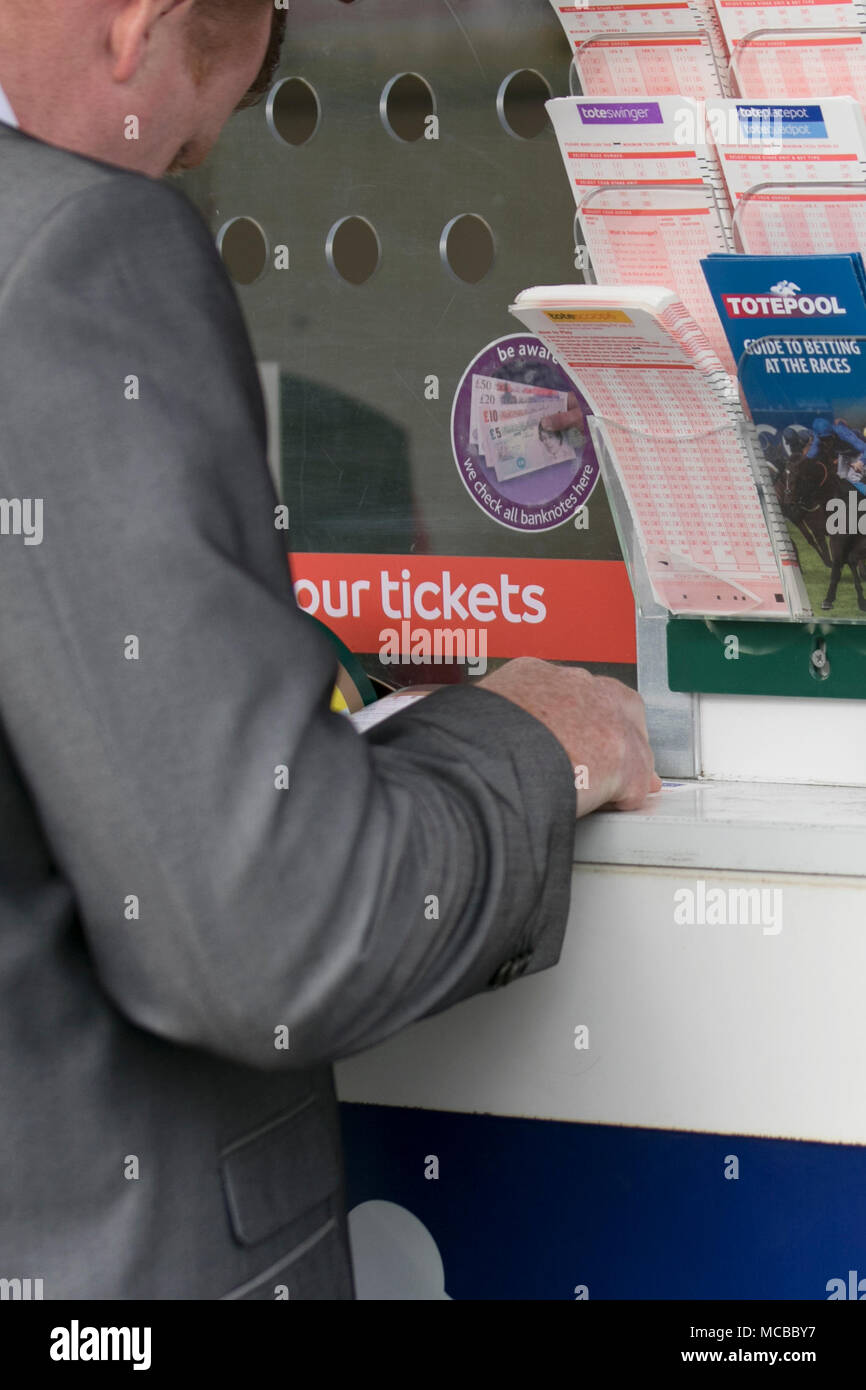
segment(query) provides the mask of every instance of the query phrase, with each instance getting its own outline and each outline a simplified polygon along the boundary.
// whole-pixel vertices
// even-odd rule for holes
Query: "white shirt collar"
[[[14,127],[18,127],[18,122],[14,112],[0,83],[0,121],[4,122]]]

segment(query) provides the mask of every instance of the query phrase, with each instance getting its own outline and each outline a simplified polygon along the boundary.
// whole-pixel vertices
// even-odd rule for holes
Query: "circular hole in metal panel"
[[[393,77],[384,88],[380,101],[380,116],[387,131],[401,142],[415,142],[424,137],[428,118],[436,112],[436,104],[433,92],[426,80],[417,73],[407,72]]]
[[[217,236],[217,248],[230,275],[235,282],[244,285],[252,284],[264,273],[268,260],[268,245],[264,230],[252,219],[241,216],[231,220],[222,227]]]
[[[326,256],[333,270],[344,280],[353,285],[361,285],[371,278],[378,267],[381,257],[381,246],[375,229],[369,221],[359,216],[349,216],[338,221],[329,232],[326,244]]]
[[[452,219],[443,230],[440,240],[440,255],[444,263],[454,276],[465,283],[476,284],[486,276],[493,264],[495,256],[495,244],[492,231],[486,221],[476,214],[462,214]]]
[[[266,110],[266,117],[269,127],[276,138],[289,145],[297,147],[307,143],[317,131],[321,117],[321,109],[318,97],[314,89],[305,79],[298,77],[289,77],[276,84],[269,94]]]
[[[552,89],[542,74],[532,69],[522,69],[514,72],[502,82],[497,95],[497,111],[504,129],[515,138],[530,140],[535,138],[548,128],[549,122],[544,103],[552,98]]]

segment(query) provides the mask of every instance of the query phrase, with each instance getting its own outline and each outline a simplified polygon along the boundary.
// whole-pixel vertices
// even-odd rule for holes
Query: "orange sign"
[[[636,660],[634,603],[625,567],[621,562],[463,556],[438,556],[314,553],[293,553],[289,559],[298,604],[327,624],[352,651],[361,654],[375,653],[397,633],[414,633],[456,631],[484,635],[486,654],[495,659],[529,655],[560,661],[632,663]]]

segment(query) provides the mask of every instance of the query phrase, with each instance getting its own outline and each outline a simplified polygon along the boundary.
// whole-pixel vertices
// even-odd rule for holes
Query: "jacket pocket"
[[[274,1262],[262,1272],[223,1296],[226,1301],[341,1301],[354,1299],[354,1287],[350,1257],[336,1220],[332,1219],[288,1255]]]
[[[287,1113],[259,1127],[256,1131],[224,1148],[220,1157],[220,1170],[233,1232],[240,1245],[252,1246],[293,1223],[337,1193],[340,1183],[339,1136],[334,1118],[317,1095],[311,1095]]]

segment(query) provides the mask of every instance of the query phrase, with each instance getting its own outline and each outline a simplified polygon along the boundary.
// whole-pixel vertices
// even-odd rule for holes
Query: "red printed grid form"
[[[586,39],[594,35],[614,33],[625,34],[664,34],[705,31],[710,38],[714,54],[720,64],[727,58],[727,50],[713,0],[661,0],[657,3],[635,3],[617,4],[595,3],[584,5],[563,3],[559,0],[550,0],[575,52]]]
[[[739,245],[744,253],[761,255],[816,254],[822,252],[845,253],[860,252],[866,245],[866,192],[846,192],[836,189],[823,191],[815,186],[811,192],[798,192],[790,186],[783,191],[751,194],[740,203],[735,218]]]
[[[618,150],[607,148],[592,148],[586,143],[579,148],[568,152],[566,158],[573,189],[578,190],[578,202],[582,191],[603,185],[642,184],[661,182],[701,185],[702,181],[700,170],[695,168],[695,150],[686,148],[678,150],[655,149],[645,146],[640,149],[638,166],[634,164],[635,152],[631,150]]]
[[[578,214],[596,280],[600,283],[629,285],[654,284],[676,290],[689,312],[702,327],[718,356],[730,372],[736,371],[733,359],[699,261],[711,253],[725,252],[728,248],[711,195],[705,190],[643,189],[604,189],[588,196]]]
[[[774,4],[764,0],[714,0],[724,35],[730,50],[747,35],[761,30],[804,29],[819,29],[826,30],[862,26],[866,20],[866,8],[855,0],[792,0]]]
[[[574,60],[583,93],[589,96],[599,96],[611,93],[623,98],[677,93],[694,98],[723,95],[723,89],[709,36],[696,32],[675,37],[623,35],[588,40],[579,47]]]
[[[705,339],[674,295],[644,285],[629,291],[598,286],[541,288],[521,294],[511,311],[552,350],[604,425],[609,453],[629,507],[655,597],[672,612],[788,616],[786,590],[738,427],[739,414],[732,402],[731,385]]]
[[[654,100],[616,101],[587,98],[558,98],[547,103],[578,210],[581,228],[597,282],[608,284],[656,284],[676,291],[713,342],[714,349],[730,369],[734,369],[726,339],[700,266],[702,256],[729,250],[726,209],[719,200],[721,181],[718,165],[706,142],[704,109],[698,101],[664,95]]]
[[[705,109],[699,101],[665,93],[653,98],[562,98],[549,100],[545,106],[554,128],[576,206],[584,205],[587,193],[594,188],[665,183],[686,186],[721,185],[716,159],[706,142]]]
[[[786,253],[819,254],[857,250],[863,246],[863,183],[866,178],[866,124],[858,101],[843,96],[811,103],[808,98],[784,103],[771,100],[713,100],[706,104],[707,127],[712,135],[730,202],[734,205],[738,243],[746,253]]]
[[[706,102],[706,125],[713,142],[731,204],[735,206],[745,192],[765,183],[857,183],[866,178],[866,124],[859,102],[847,97],[828,98],[817,103],[803,97],[784,99],[715,100]]]
[[[553,6],[575,51],[585,39],[595,34],[608,33],[670,33],[695,28],[694,15],[688,0],[662,0],[658,3],[638,4],[606,4],[568,5],[552,0]]]
[[[731,63],[736,89],[742,97],[779,99],[799,97],[822,98],[830,96],[861,96],[866,90],[866,40],[863,35],[815,31],[811,36],[793,33],[785,36],[762,34],[740,44]]]
[[[711,434],[696,440],[669,439],[641,447],[630,432],[618,425],[608,425],[604,433],[631,511],[655,599],[672,612],[786,615],[784,591],[754,484],[745,474],[740,479],[729,470],[731,437],[728,433]],[[667,373],[659,375],[658,389],[668,393]],[[684,405],[692,394],[686,386],[680,394]],[[715,518],[711,527],[706,524],[706,517]]]

